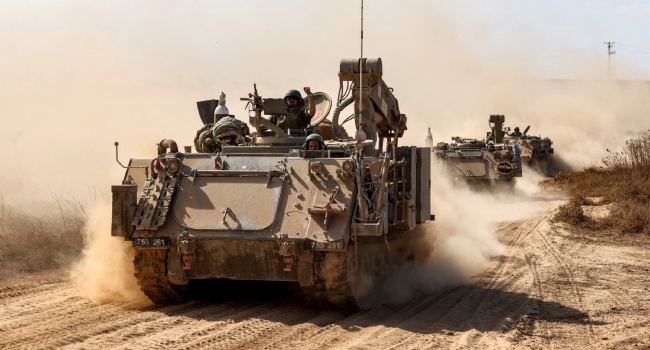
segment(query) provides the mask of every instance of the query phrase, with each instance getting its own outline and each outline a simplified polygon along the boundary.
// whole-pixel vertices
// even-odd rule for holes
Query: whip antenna
[[[360,48],[361,54],[359,62],[360,81],[359,82],[359,95],[358,99],[359,103],[359,107],[360,115],[363,111],[362,96],[363,74],[363,0],[361,0],[361,22],[360,40],[361,38],[360,44]]]

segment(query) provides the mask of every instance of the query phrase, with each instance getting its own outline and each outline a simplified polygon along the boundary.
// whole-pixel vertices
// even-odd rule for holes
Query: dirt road
[[[524,348],[650,348],[650,245],[642,237],[594,238],[576,235],[549,221],[550,211],[542,211],[533,217],[515,222],[502,223],[498,229],[499,238],[508,246],[505,254],[491,262],[489,268],[470,285],[420,296],[399,307],[381,307],[348,315],[299,302],[282,288],[254,284],[217,298],[206,294],[183,305],[160,307],[123,303],[95,305],[82,297],[65,272],[54,272],[3,282],[0,286],[0,349],[35,348],[224,349],[414,349],[437,348],[473,349]]]

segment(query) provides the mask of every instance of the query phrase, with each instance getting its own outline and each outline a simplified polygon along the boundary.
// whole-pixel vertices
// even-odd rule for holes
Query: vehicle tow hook
[[[292,270],[292,268],[294,261],[294,257],[292,256],[286,256],[288,257],[283,257],[283,262],[284,266],[283,271],[287,271],[287,272]]]
[[[182,268],[183,270],[187,270],[191,269],[192,262],[195,260],[196,254],[196,242],[194,239],[184,236],[188,235],[186,231],[179,235],[178,244],[178,250],[181,254]]]
[[[183,270],[187,270],[191,269],[191,266],[193,259],[194,254],[183,254],[182,257],[182,261],[183,265],[182,268]]]
[[[283,271],[291,271],[295,260],[295,241],[288,241],[288,235],[285,233],[281,234],[278,242],[279,244],[279,253],[282,258],[283,262],[283,267],[284,265]]]

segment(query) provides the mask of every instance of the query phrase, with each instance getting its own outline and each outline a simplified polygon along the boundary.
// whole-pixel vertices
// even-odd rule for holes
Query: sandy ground
[[[1,282],[0,287],[0,349],[70,348],[181,349],[410,349],[449,348],[453,349],[570,348],[590,349],[595,348],[650,348],[650,253],[648,241],[642,237],[594,237],[571,232],[561,225],[549,222],[549,216],[558,199],[539,196],[537,203],[550,203],[533,217],[515,222],[503,222],[498,229],[499,238],[507,245],[506,253],[492,261],[488,269],[474,280],[473,284],[418,297],[399,307],[383,307],[347,314],[299,302],[283,289],[254,285],[245,292],[227,293],[215,298],[208,293],[186,304],[162,307],[124,303],[95,305],[82,297],[65,272],[57,271]]]

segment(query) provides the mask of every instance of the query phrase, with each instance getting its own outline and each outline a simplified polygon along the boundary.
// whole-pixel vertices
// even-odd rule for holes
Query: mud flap
[[[183,269],[182,256],[181,252],[175,249],[169,249],[167,257],[167,270],[168,278],[171,283],[175,285],[186,285],[189,283],[189,279],[185,270]]]
[[[314,252],[309,250],[303,249],[299,249],[298,258],[297,275],[298,273],[298,281],[301,287],[311,287],[315,285],[314,275],[315,277],[314,268]]]
[[[133,236],[134,228],[131,223],[133,219],[137,204],[137,185],[128,185],[116,185],[112,186],[112,222],[111,235],[125,237],[125,239],[129,239]]]

